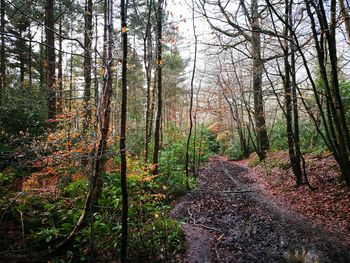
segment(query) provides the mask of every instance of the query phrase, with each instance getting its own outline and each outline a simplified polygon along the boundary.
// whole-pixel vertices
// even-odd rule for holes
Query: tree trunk
[[[59,23],[59,38],[58,36],[59,43],[58,62],[58,71],[57,82],[58,86],[57,103],[57,113],[62,113],[63,109],[63,62],[62,43],[62,37],[61,37],[63,32],[62,31],[62,18],[60,18]],[[62,12],[61,8],[62,0],[60,0],[60,12]]]
[[[150,126],[150,118],[153,117],[151,113],[151,92],[152,58],[153,58],[152,51],[152,45],[151,24],[151,20],[152,1],[148,1],[147,4],[149,10],[147,22],[145,35],[143,40],[144,48],[144,62],[146,78],[146,87],[147,85],[146,94],[146,107],[145,134],[144,157],[144,162],[147,163],[148,161],[149,144],[151,139]]]
[[[203,142],[204,130],[204,125],[202,121],[200,132],[199,147],[198,152],[198,156],[197,161],[198,159],[197,167],[200,167],[201,166],[202,156],[202,146]]]
[[[300,54],[315,97],[315,100],[322,120],[323,128],[322,130],[316,118],[303,98],[301,97],[303,104],[309,115],[312,119],[319,134],[322,138],[328,148],[332,153],[339,166],[346,183],[350,186],[350,162],[349,158],[350,148],[349,129],[348,131],[342,100],[339,93],[339,86],[337,62],[336,37],[335,35],[337,23],[336,8],[336,0],[331,0],[330,5],[330,12],[326,12],[323,5],[323,1],[316,2],[304,0],[305,5],[314,40],[314,44],[317,54],[318,65],[320,70],[320,76],[322,80],[323,94],[325,94],[326,104],[326,113],[321,101],[319,92],[311,71],[309,65],[308,61],[299,43],[297,33],[291,29],[291,34],[295,43],[295,47]],[[283,20],[272,4],[267,0],[268,5],[281,22]],[[326,68],[326,60],[329,56],[330,62]],[[331,21],[329,22],[327,17],[330,13]],[[319,30],[324,33],[319,35]],[[329,76],[329,66],[331,71]],[[300,90],[297,91],[301,94]]]
[[[190,98],[189,119],[189,130],[186,147],[186,152],[185,167],[187,182],[187,188],[190,189],[189,182],[189,152],[190,142],[192,134],[193,124],[192,113],[193,105],[194,85],[194,80],[196,71],[197,53],[197,37],[195,25],[194,12],[194,4],[192,0],[192,26],[194,38],[194,57],[190,87]]]
[[[97,115],[98,108],[99,94],[99,90],[97,68],[98,67],[97,60],[97,55],[98,39],[98,35],[97,31],[98,27],[98,17],[96,12],[95,19],[95,42],[94,51],[95,49],[94,56],[94,87],[95,111],[96,111],[95,115]],[[97,121],[96,119],[95,121]]]
[[[24,86],[25,72],[25,59],[26,61],[25,52],[27,51],[26,48],[26,44],[23,38],[23,34],[22,30],[19,30],[19,36],[20,38],[18,44],[19,50],[19,54],[20,72],[20,82],[22,86]]]
[[[322,2],[315,8],[317,17],[321,28],[325,33],[325,39],[327,43],[328,53],[330,64],[330,77],[329,77],[325,63],[326,55],[317,36],[316,25],[315,19],[311,10],[310,3],[306,3],[307,10],[311,23],[318,56],[319,65],[324,88],[327,95],[327,108],[329,120],[329,132],[331,136],[330,145],[332,145],[332,151],[340,167],[343,176],[349,186],[350,186],[350,162],[349,158],[350,150],[350,137],[345,115],[342,99],[339,90],[338,67],[337,63],[336,34],[335,36],[337,22],[336,15],[336,0],[331,0],[330,7],[331,21],[327,22],[327,15]]]
[[[252,12],[251,25],[252,31],[251,42],[253,61],[253,67],[252,71],[253,77],[254,108],[254,114],[256,127],[257,145],[259,159],[262,160],[266,157],[266,153],[269,149],[269,141],[266,128],[264,106],[262,91],[262,81],[263,63],[261,57],[261,31],[259,19],[258,0],[252,0]]]
[[[1,35],[1,48],[0,53],[1,57],[0,62],[0,107],[2,106],[3,94],[5,90],[6,84],[5,86],[6,80],[6,67],[5,48],[5,36],[3,35]],[[0,14],[1,18],[0,19],[1,25],[0,30],[1,28],[1,32],[5,32],[5,0],[1,0],[0,4],[1,4],[0,8],[1,8]],[[1,111],[0,113],[1,115]]]
[[[61,242],[49,252],[52,253],[62,250],[71,243],[76,235],[84,226],[89,215],[93,210],[101,194],[102,188],[101,174],[105,171],[106,156],[106,151],[110,121],[110,106],[112,90],[112,68],[113,62],[112,58],[113,44],[113,21],[112,10],[113,2],[112,0],[108,0],[108,4],[107,9],[108,9],[105,27],[107,27],[107,32],[106,56],[104,58],[108,63],[105,65],[106,69],[103,80],[103,86],[101,102],[101,114],[98,119],[98,130],[99,138],[96,138],[96,145],[97,145],[93,163],[92,174],[90,181],[89,191],[86,198],[83,211],[78,221],[73,229],[66,239]]]
[[[33,84],[33,76],[32,58],[33,51],[32,44],[32,34],[30,26],[29,27],[28,37],[29,39],[28,56],[28,67],[29,83],[29,87],[32,88]]]
[[[128,216],[128,204],[127,181],[126,175],[127,171],[126,150],[126,127],[127,105],[127,55],[128,51],[127,40],[127,5],[124,0],[121,0],[121,20],[122,42],[123,51],[122,66],[122,90],[121,113],[120,138],[120,155],[121,161],[120,168],[121,178],[122,200],[123,207],[122,208],[122,226],[121,249],[121,262],[123,263],[127,262],[127,255],[128,233],[128,222],[127,224]]]
[[[76,120],[76,116],[75,115],[73,119],[72,108],[73,104],[75,101],[75,85],[73,82],[73,59],[74,57],[72,53],[73,53],[73,46],[71,43],[70,52],[71,50],[70,63],[70,72],[69,91],[69,95],[68,108],[70,116],[69,126],[68,131],[70,133],[72,128],[75,127]],[[72,27],[71,29],[71,37],[72,35]]]
[[[106,71],[104,77],[103,89],[100,114],[99,121],[100,138],[97,147],[96,160],[94,176],[94,181],[93,185],[95,190],[93,196],[93,202],[96,202],[100,196],[102,188],[102,182],[100,177],[105,170],[105,166],[106,158],[105,154],[108,137],[108,134],[110,122],[110,108],[112,89],[112,70],[113,60],[112,62],[113,54],[113,19],[112,12],[113,0],[108,0],[107,10],[107,25],[106,23],[107,31],[107,48],[106,67]]]
[[[90,103],[91,93],[91,79],[92,81],[91,74],[92,54],[91,50],[92,46],[92,35],[93,31],[92,24],[92,19],[93,5],[92,0],[86,0],[85,5],[85,12],[84,16],[85,20],[84,46],[85,50],[84,51],[84,84],[85,82],[84,91],[84,110],[83,117],[84,115],[83,128],[83,132],[85,133],[87,128],[88,129],[90,125],[91,115],[91,107]]]
[[[103,54],[102,54],[104,61],[107,57],[107,37],[108,39],[107,32],[107,11],[108,13],[107,9],[105,11],[104,9],[104,24],[103,39]],[[107,8],[108,2],[108,0],[104,0],[104,6]],[[103,67],[105,71],[105,65],[103,62]]]
[[[339,80],[338,73],[338,64],[336,38],[337,17],[336,10],[336,0],[331,0],[331,9],[330,7],[331,19],[329,29],[326,33],[326,37],[328,45],[331,68],[331,82],[330,84],[332,96],[334,100],[335,113],[334,115],[338,117],[334,120],[337,131],[337,136],[339,141],[340,147],[340,154],[342,161],[342,174],[348,185],[350,186],[350,134],[343,104],[342,98],[340,94]],[[323,18],[323,22],[326,29],[328,25],[326,19],[326,13],[323,8],[323,4],[321,2],[321,10]]]
[[[150,108],[149,125],[149,131],[148,131],[150,139],[151,140],[152,131],[153,131],[154,122],[155,104],[156,95],[157,85],[157,72],[155,72],[154,77],[153,83],[153,87],[151,91],[151,99],[150,104],[151,104]]]
[[[285,47],[284,48],[284,66],[285,70],[284,83],[285,105],[286,111],[287,133],[289,156],[293,172],[295,176],[296,181],[296,185],[299,186],[303,183],[302,178],[302,173],[300,163],[300,159],[301,158],[297,159],[297,151],[295,145],[296,142],[294,137],[293,126],[293,120],[296,120],[293,117],[293,107],[296,106],[292,101],[292,96],[291,77],[290,75],[291,69],[289,61],[289,42],[288,38],[289,34],[288,26],[287,25],[284,31],[285,40],[284,43]],[[291,6],[288,0],[287,0],[285,4],[285,21],[286,25],[290,22],[289,18],[291,14],[290,9],[291,11]],[[294,80],[293,83],[294,86]]]
[[[292,44],[291,49],[291,64],[290,68],[291,72],[291,84],[292,98],[293,120],[293,135],[295,154],[295,161],[296,165],[294,173],[296,177],[297,184],[302,181],[301,177],[302,175],[301,162],[303,157],[301,152],[300,145],[299,119],[298,105],[297,90],[296,67],[295,52],[295,48]],[[293,0],[290,0],[289,17],[289,24],[291,28],[293,24],[292,9],[293,11]],[[292,39],[292,32],[289,32],[289,38]],[[304,172],[304,178],[308,178],[305,170]]]
[[[153,174],[156,175],[158,174],[159,162],[160,137],[160,133],[162,114],[162,63],[163,65],[162,56],[162,26],[163,0],[158,0],[157,15],[157,84],[158,82],[157,89],[158,93],[157,112],[154,139],[154,144],[153,161],[154,167]]]
[[[45,28],[46,38],[47,52],[46,57],[47,61],[47,90],[48,112],[48,119],[53,121],[55,119],[56,111],[56,89],[55,85],[56,80],[55,71],[55,48],[54,25],[54,0],[46,0],[45,15],[46,13],[45,20]],[[51,125],[51,128],[54,128],[55,125]]]
[[[196,107],[194,117],[194,132],[193,147],[194,147],[192,160],[193,164],[193,175],[196,176],[197,176],[197,172],[199,167],[197,167],[197,146],[196,148],[197,142],[198,124],[198,115],[199,99],[199,95],[201,88],[202,82],[202,78],[199,83],[198,88],[196,94]],[[176,116],[175,117],[176,119]]]
[[[338,1],[339,5],[340,13],[344,22],[347,36],[348,40],[348,44],[350,45],[350,21],[349,10],[345,7],[344,0],[340,0]]]
[[[44,92],[46,92],[46,90],[44,90],[45,76],[45,69],[43,65],[43,63],[40,63],[39,67],[40,83],[40,90]],[[40,45],[40,52],[39,50],[40,55],[40,59],[43,60],[44,58],[44,45]],[[43,37],[44,33],[42,28],[41,31],[41,43],[44,43],[44,39]]]

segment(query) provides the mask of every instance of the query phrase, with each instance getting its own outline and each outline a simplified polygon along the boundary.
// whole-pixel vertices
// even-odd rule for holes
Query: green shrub
[[[205,136],[206,142],[208,145],[208,150],[213,153],[215,154],[219,153],[220,149],[220,146],[216,139],[216,135],[211,132],[208,130],[204,130],[204,134]]]
[[[11,184],[13,180],[16,176],[16,174],[14,173],[7,173],[9,174],[0,173],[0,187],[10,186],[9,185]]]
[[[302,152],[314,152],[321,153],[327,149],[322,138],[318,133],[313,122],[309,119],[299,118],[299,128],[300,146]],[[274,127],[270,135],[270,146],[271,150],[275,151],[280,150],[288,150],[288,142],[286,130],[286,123],[285,119],[280,119],[275,121]]]
[[[152,165],[146,165],[130,153],[127,157],[128,168],[127,173],[127,184],[129,200],[128,222],[129,228],[129,256],[135,262],[147,262],[170,261],[179,253],[183,253],[185,249],[185,237],[179,223],[169,218],[170,204],[176,197],[186,192],[188,183],[191,188],[195,187],[195,179],[191,177],[187,178],[185,174],[185,163],[186,141],[180,131],[175,129],[172,138],[164,137],[163,148],[160,153],[160,173],[156,176],[151,175]],[[59,193],[45,194],[35,194],[28,192],[16,206],[23,214],[26,231],[30,230],[31,242],[41,247],[46,247],[56,244],[70,233],[81,215],[88,189],[88,179],[80,179],[73,182],[71,178],[63,179],[58,182]],[[118,171],[113,173],[102,175],[103,191],[93,214],[88,214],[86,225],[76,236],[73,244],[66,254],[52,260],[77,261],[86,261],[89,244],[92,236],[94,243],[94,247],[102,260],[109,261],[118,257],[121,233],[122,195],[121,190],[120,175]],[[202,151],[202,159],[204,162],[211,153],[203,132]],[[193,153],[193,146],[198,151],[200,141],[198,133],[196,145],[191,141],[190,153]],[[118,156],[115,161],[119,164]]]
[[[302,152],[317,153],[321,153],[328,149],[327,148],[322,138],[318,133],[313,122],[310,120],[305,120],[303,119],[299,121],[300,127],[300,142],[301,150]],[[323,130],[322,126],[321,125],[321,130]]]
[[[30,89],[19,86],[16,87],[8,88],[4,94],[3,103],[1,109],[1,117],[0,122],[4,131],[10,135],[18,135],[22,133],[27,133],[35,136],[43,134],[46,128],[47,114],[46,98],[43,91],[39,90],[39,88],[34,87]]]
[[[238,139],[234,140],[231,140],[229,143],[229,145],[223,154],[225,154],[229,159],[234,160],[239,160],[243,158],[243,153],[241,149],[240,144],[238,140]]]
[[[340,84],[340,93],[344,107],[344,109],[346,117],[347,122],[350,123],[350,82],[348,81],[342,81]]]
[[[286,127],[286,123],[285,119],[277,119],[274,124],[273,129],[270,133],[270,148],[275,151],[278,150],[288,150],[288,144]]]

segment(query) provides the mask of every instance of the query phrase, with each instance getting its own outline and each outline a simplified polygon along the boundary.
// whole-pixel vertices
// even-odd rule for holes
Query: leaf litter
[[[292,203],[296,206],[307,207],[299,200],[308,200],[315,209],[327,209],[318,206],[311,198],[318,195],[303,187],[295,188],[290,180],[267,179],[262,167],[248,169],[248,161],[232,162],[223,157],[212,157],[209,162],[208,166],[199,173],[198,180],[198,188],[181,198],[175,205],[171,212],[171,216],[183,223],[183,227],[187,240],[187,252],[183,258],[183,262],[350,262],[349,243],[345,242],[346,238],[339,238],[339,232],[346,237],[347,232],[337,231],[331,228],[323,227],[317,223],[320,218],[315,217],[315,222],[310,220],[308,216],[294,209]],[[272,176],[289,178],[288,170],[283,170]],[[292,195],[287,192],[289,186],[293,193],[299,191],[300,199],[294,200]],[[311,197],[305,196],[307,192]],[[323,193],[324,196],[330,193]],[[274,174],[274,170],[269,173]]]

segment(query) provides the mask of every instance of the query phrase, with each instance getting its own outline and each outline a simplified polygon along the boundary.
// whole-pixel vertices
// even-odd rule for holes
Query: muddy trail
[[[180,200],[171,212],[171,216],[184,223],[183,228],[186,234],[187,244],[188,249],[184,261],[192,263],[223,262],[350,262],[350,253],[349,247],[342,245],[340,236],[334,233],[326,233],[321,229],[314,227],[304,218],[285,209],[281,203],[268,197],[253,183],[245,179],[240,178],[240,174],[247,173],[248,169],[237,165],[221,157],[215,157],[210,159],[208,166],[198,175],[198,187]]]

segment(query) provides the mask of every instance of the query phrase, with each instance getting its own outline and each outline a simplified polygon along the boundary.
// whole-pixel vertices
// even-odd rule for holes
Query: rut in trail
[[[248,173],[247,169],[227,161],[221,157],[210,158],[208,166],[198,177],[198,188],[184,196],[171,212],[173,217],[184,223],[183,228],[186,234],[188,248],[184,261],[189,263],[222,262],[301,262],[309,263],[316,262],[350,262],[349,248],[338,243],[330,233],[325,233],[321,230],[313,227],[306,219],[285,209],[281,205],[265,196],[253,183],[242,180],[237,176],[241,173]]]

